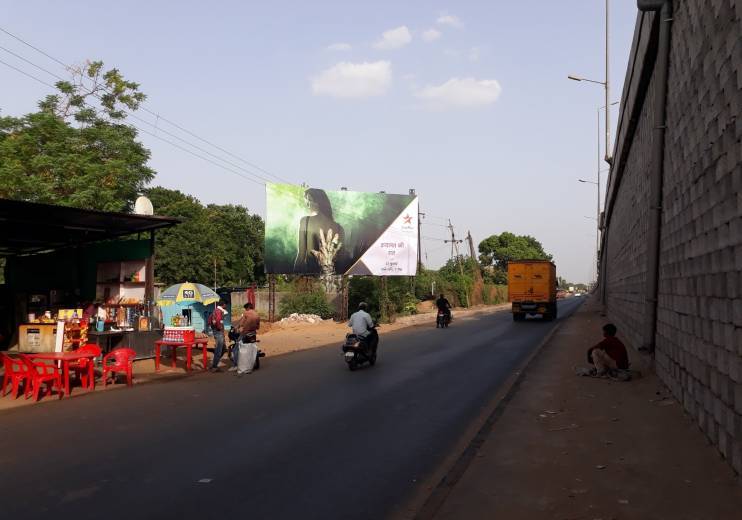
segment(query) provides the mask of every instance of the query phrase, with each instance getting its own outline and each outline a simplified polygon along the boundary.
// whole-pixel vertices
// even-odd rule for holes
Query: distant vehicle
[[[547,260],[523,260],[508,262],[508,297],[512,305],[513,321],[522,321],[529,315],[541,314],[544,320],[554,320],[557,316],[557,281],[555,264]]]

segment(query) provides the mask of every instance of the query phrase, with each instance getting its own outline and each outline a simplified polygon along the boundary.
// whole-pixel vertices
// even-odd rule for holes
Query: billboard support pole
[[[349,316],[349,276],[342,276],[342,294],[341,313],[340,317],[341,321],[346,321]]]
[[[268,321],[272,323],[275,321],[276,315],[276,285],[275,274],[269,274],[269,313]]]
[[[389,322],[388,308],[387,301],[387,276],[380,276],[380,308],[381,318],[382,322]]]

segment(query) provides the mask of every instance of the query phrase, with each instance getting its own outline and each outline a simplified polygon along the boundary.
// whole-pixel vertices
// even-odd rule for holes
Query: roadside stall
[[[5,258],[5,282],[3,306],[14,311],[0,321],[0,337],[8,338],[0,348],[36,353],[71,350],[87,342],[99,344],[105,352],[120,346],[135,349],[138,359],[154,355],[153,342],[161,337],[161,326],[155,304],[154,263],[154,230],[178,224],[178,219],[135,214],[104,212],[0,199],[0,256]]]
[[[164,290],[156,303],[160,306],[163,319],[163,330],[162,339],[155,342],[155,367],[159,370],[160,362],[160,352],[162,347],[170,348],[172,355],[172,366],[175,366],[177,348],[183,347],[187,350],[186,365],[187,371],[191,368],[192,348],[200,346],[202,350],[202,369],[207,367],[207,337],[205,333],[207,322],[207,306],[218,302],[220,298],[216,292],[201,284],[186,282],[180,284],[176,284]]]

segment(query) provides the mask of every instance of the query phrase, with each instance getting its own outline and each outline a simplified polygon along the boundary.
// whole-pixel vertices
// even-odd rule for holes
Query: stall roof
[[[172,226],[181,221],[175,218],[90,210],[4,199],[0,199],[0,256],[9,256],[30,254],[120,237]]]

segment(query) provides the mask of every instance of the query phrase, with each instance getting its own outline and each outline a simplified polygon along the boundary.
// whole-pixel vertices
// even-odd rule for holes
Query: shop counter
[[[116,348],[124,347],[133,349],[137,354],[135,359],[140,359],[153,358],[155,355],[155,342],[162,339],[162,330],[154,330],[152,331],[107,331],[103,332],[95,331],[88,331],[89,342],[99,345],[105,354]]]
[[[57,322],[51,323],[29,323],[19,325],[18,338],[20,352],[53,352],[55,349]]]

